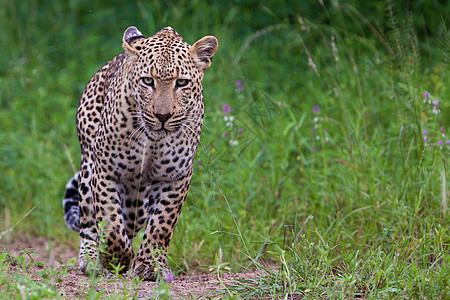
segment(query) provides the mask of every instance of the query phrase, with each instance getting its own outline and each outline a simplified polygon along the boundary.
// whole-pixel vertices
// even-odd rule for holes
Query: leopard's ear
[[[123,37],[123,45],[122,45],[126,52],[133,55],[137,55],[140,50],[141,50],[141,40],[146,38],[142,35],[142,34],[136,27],[132,26],[125,30]]]
[[[192,57],[195,63],[200,70],[205,71],[211,66],[212,59],[218,48],[218,41],[216,37],[212,36],[205,36],[192,45],[189,51],[190,51]]]

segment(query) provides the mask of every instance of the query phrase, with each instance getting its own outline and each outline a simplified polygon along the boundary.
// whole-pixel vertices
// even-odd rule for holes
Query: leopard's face
[[[181,129],[189,131],[193,128],[193,124],[201,124],[203,116],[202,82],[204,69],[195,62],[196,53],[172,28],[165,28],[150,38],[134,38],[124,46],[127,51],[127,45],[133,50],[127,60],[128,68],[125,88],[129,88],[135,104],[130,112],[134,117],[136,122],[145,129],[156,134],[163,132],[175,132]]]

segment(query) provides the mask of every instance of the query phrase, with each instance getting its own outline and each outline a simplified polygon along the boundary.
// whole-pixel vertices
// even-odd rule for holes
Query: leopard
[[[191,183],[195,155],[199,144],[204,116],[203,79],[205,71],[210,68],[214,56],[218,48],[218,39],[210,34],[190,45],[169,25],[147,38],[133,25],[123,32],[122,45],[124,50],[98,70],[88,83],[82,94],[76,115],[76,127],[81,149],[80,169],[67,183],[63,201],[65,223],[70,229],[79,232],[79,269],[87,275],[98,269],[108,273],[118,272],[150,281],[173,276],[167,262],[168,249]],[[142,241],[136,255],[132,241],[143,228]]]

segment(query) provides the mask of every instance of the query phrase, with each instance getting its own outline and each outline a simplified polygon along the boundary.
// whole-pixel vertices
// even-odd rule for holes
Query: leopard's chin
[[[149,130],[156,133],[161,134],[165,134],[172,133],[176,132],[180,130],[180,127],[178,126],[176,127],[162,127],[156,128],[148,127]]]

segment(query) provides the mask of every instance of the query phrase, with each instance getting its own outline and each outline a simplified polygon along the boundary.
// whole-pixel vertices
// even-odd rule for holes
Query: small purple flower
[[[226,131],[224,134],[224,137],[227,137],[228,135],[228,133]]]
[[[436,106],[440,105],[439,104],[439,100],[434,100],[436,101],[432,101],[432,104]]]
[[[241,91],[245,90],[244,89],[244,86],[242,81],[241,80],[237,80],[235,83],[235,86]]]
[[[327,128],[325,128],[325,132],[327,132],[328,134],[329,130],[328,128]]]
[[[200,165],[204,164],[202,162],[202,160],[198,160],[198,164]]]
[[[318,151],[318,148],[316,147],[313,148],[314,151]]]
[[[231,108],[229,107],[231,106],[225,105],[223,107],[222,106],[223,114],[227,114],[232,112]]]
[[[450,145],[450,140],[448,140],[444,143],[447,145]]]
[[[318,131],[317,130],[315,127],[311,130],[314,132]]]
[[[440,127],[440,131],[442,132],[446,132],[445,131],[444,127]]]
[[[316,105],[314,106],[313,107],[313,112],[316,113],[320,113],[320,107]]]
[[[244,130],[243,129],[239,129],[239,133],[243,133]]]
[[[428,99],[430,95],[430,93],[429,92],[425,92],[424,95],[425,100],[429,100]]]
[[[442,139],[441,141],[440,139],[437,143],[438,146],[441,146],[443,143]]]
[[[423,135],[428,135],[428,131],[427,130],[423,130],[422,134],[423,132]]]
[[[426,135],[424,138],[424,142],[427,143],[428,139],[428,137]]]
[[[169,282],[170,283],[174,281],[174,278],[172,274],[167,274],[167,275],[164,279],[165,282]]]

